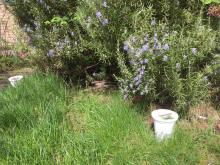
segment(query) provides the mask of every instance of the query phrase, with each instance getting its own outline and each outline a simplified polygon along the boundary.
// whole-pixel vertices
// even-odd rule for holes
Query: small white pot
[[[16,76],[11,77],[8,79],[10,83],[14,88],[18,82],[23,79],[23,76],[22,75],[18,75]]]
[[[171,136],[172,135],[174,126],[179,117],[177,113],[173,111],[165,109],[159,109],[152,112],[151,115],[154,121],[154,127],[156,138],[160,141]]]

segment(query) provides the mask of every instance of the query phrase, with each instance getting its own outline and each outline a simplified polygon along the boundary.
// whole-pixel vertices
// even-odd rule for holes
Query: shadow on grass
[[[0,129],[7,130],[7,129],[11,129],[15,127],[18,127],[19,126],[19,122],[17,120],[16,116],[10,113],[3,113],[5,114],[0,114]]]

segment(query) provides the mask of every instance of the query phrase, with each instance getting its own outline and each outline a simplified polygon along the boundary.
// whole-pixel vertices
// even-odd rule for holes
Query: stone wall
[[[10,44],[16,43],[17,39],[15,32],[15,26],[16,28],[15,20],[13,16],[10,12],[6,7],[3,1],[4,0],[0,0],[0,38],[4,39],[4,40]]]

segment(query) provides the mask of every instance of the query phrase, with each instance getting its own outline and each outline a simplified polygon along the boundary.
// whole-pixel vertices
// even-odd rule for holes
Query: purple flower
[[[140,73],[141,76],[145,75],[144,74],[144,70],[141,70]]]
[[[164,55],[163,57],[163,61],[167,62],[168,60],[168,56]]]
[[[38,3],[42,4],[43,2],[43,0],[37,0],[38,2]]]
[[[135,82],[135,86],[139,86],[141,84],[141,80],[137,80],[139,81]]]
[[[99,20],[102,16],[102,13],[99,11],[96,12],[96,16]]]
[[[134,81],[138,81],[139,79],[140,78],[136,77],[135,76]]]
[[[142,79],[143,75],[144,74],[139,74],[137,77],[140,79]],[[140,71],[142,72],[143,71],[144,73],[144,70]]]
[[[144,59],[144,64],[147,64],[148,63],[148,59]]]
[[[124,43],[124,45],[123,49],[126,51],[130,50],[129,49],[129,45],[126,43]]]
[[[157,33],[154,33],[154,49],[160,49],[160,47],[158,42]]]
[[[102,19],[102,25],[104,26],[108,25],[109,22],[108,19],[104,19],[103,21]]]
[[[48,57],[53,57],[55,53],[55,50],[54,49],[50,49],[47,54]]]
[[[158,36],[156,32],[154,34],[154,40],[157,40],[157,36]]]
[[[158,50],[162,48],[161,47],[160,43],[156,42],[154,44],[154,50]],[[155,52],[158,53],[158,51]]]
[[[192,48],[191,51],[192,49],[192,54],[194,54],[194,56],[197,52],[197,48]]]
[[[166,45],[163,45],[163,49],[166,51],[170,50],[169,49],[169,45],[168,44],[164,44]]]
[[[143,45],[142,48],[143,51],[148,51],[149,50],[149,46],[147,42],[146,44]]]

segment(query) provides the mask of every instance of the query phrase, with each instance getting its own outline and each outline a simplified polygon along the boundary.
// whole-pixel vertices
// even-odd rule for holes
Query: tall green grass
[[[155,140],[153,132],[145,121],[145,115],[138,113],[139,109],[128,104],[123,101],[117,92],[105,93],[95,93],[72,90],[67,90],[63,82],[53,75],[44,75],[37,74],[25,79],[15,88],[10,87],[0,93],[0,164],[40,164],[44,165],[57,164],[96,165],[103,164],[126,165],[133,164],[138,165],[151,164],[153,165],[198,164],[204,159],[201,153],[201,148],[214,153],[218,155],[220,144],[218,144],[218,135],[214,135],[210,132],[200,137],[191,132],[185,131],[178,126],[172,139],[159,143]],[[207,145],[203,146],[202,140],[212,139]]]
[[[42,164],[51,162],[57,150],[62,145],[63,127],[62,125],[67,108],[67,93],[65,87],[55,76],[49,75],[45,76],[39,75],[35,75],[25,79],[15,88],[11,87],[0,93],[0,126],[1,130],[0,137],[1,144],[0,157],[4,163],[13,164],[31,164],[29,163]]]
[[[192,137],[189,133],[178,130],[172,140],[167,141],[163,143],[158,143],[155,139],[152,130],[145,123],[145,119],[142,115],[137,113],[138,109],[133,108],[122,101],[121,97],[117,94],[101,95],[97,95],[85,93],[81,93],[78,97],[80,96],[80,101],[76,101],[73,107],[74,111],[77,111],[84,116],[85,125],[84,132],[79,144],[83,145],[82,150],[78,156],[82,158],[77,160],[76,159],[77,164],[127,164],[173,164],[196,164],[199,160],[199,156]]]

